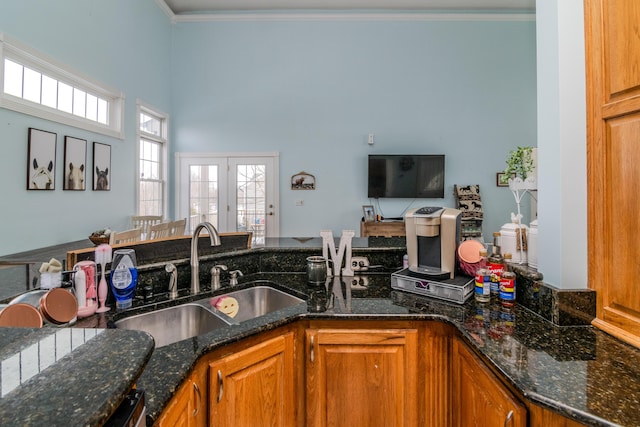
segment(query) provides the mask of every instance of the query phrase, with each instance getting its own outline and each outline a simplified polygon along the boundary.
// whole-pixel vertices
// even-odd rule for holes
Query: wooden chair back
[[[141,240],[141,235],[142,231],[139,227],[134,229],[128,230],[120,232],[113,231],[110,235],[110,239],[109,244],[113,245],[121,243],[126,243],[137,242]]]
[[[183,219],[170,222],[169,225],[169,236],[181,236],[185,234],[186,222],[186,218],[183,218]]]
[[[170,235],[170,222],[163,222],[154,224],[149,227],[149,233],[146,240],[152,240],[167,237]]]
[[[131,221],[132,229],[139,228],[141,229],[142,236],[147,237],[149,236],[149,227],[154,224],[162,222],[162,216],[153,216],[147,215],[145,216],[132,216]]]

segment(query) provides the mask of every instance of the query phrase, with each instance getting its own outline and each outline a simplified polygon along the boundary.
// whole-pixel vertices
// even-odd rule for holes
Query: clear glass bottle
[[[500,280],[501,276],[504,271],[504,260],[501,254],[500,241],[500,232],[493,232],[493,241],[492,252],[487,261],[489,271],[490,269],[491,280],[490,295],[497,301],[499,297],[500,287]]]
[[[491,283],[491,273],[487,266],[487,253],[486,249],[482,249],[479,251],[480,255],[480,260],[475,275],[475,290],[474,294],[476,302],[485,303],[490,302],[491,297],[490,293]]]
[[[504,257],[505,263],[505,270],[501,276],[500,283],[500,291],[499,295],[501,306],[509,309],[513,308],[515,304],[516,294],[516,274],[512,270],[510,264],[512,256],[510,253],[505,253]]]

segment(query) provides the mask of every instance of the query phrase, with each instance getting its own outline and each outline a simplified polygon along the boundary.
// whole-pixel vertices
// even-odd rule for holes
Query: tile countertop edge
[[[154,346],[154,339],[146,333],[137,331],[125,331],[103,330],[92,339],[86,342],[24,382],[16,389],[0,398],[0,418],[3,426],[45,425],[49,426],[62,425],[102,426],[113,413],[140,376],[152,354]],[[24,328],[24,334],[30,334],[32,330]]]

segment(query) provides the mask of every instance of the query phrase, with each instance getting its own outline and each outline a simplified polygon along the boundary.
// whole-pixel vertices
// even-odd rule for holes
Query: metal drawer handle
[[[194,418],[199,412],[201,403],[201,395],[200,390],[197,384],[198,383],[193,382],[193,384],[194,390],[197,396],[197,406],[195,410],[194,408],[193,414]]]
[[[310,339],[310,360],[313,364],[315,358],[314,355],[314,336],[312,335]]]
[[[217,397],[217,401],[218,403],[221,402],[223,395],[223,379],[222,374],[220,370],[218,370],[217,374],[218,378],[219,388],[219,392]]]
[[[507,427],[508,423],[510,425],[513,420],[514,412],[513,410],[510,410],[505,419],[504,423],[504,427]]]

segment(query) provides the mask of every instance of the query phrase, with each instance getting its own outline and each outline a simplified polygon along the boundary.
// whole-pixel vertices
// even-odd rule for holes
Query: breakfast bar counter
[[[249,286],[268,285],[303,298],[306,302],[280,311],[156,349],[137,383],[147,394],[148,423],[156,419],[199,358],[216,349],[254,335],[300,320],[364,320],[374,322],[382,320],[416,320],[444,322],[457,328],[465,342],[526,398],[536,404],[586,425],[603,426],[640,426],[640,384],[637,370],[640,365],[640,351],[592,327],[556,327],[520,305],[507,314],[495,305],[478,304],[472,299],[460,305],[392,289],[389,274],[373,274],[333,280],[325,290],[307,285],[305,274],[290,274],[262,273],[245,276],[236,289],[224,288],[208,295],[212,296]],[[328,295],[318,303],[318,293]],[[365,281],[367,286],[358,283]]]
[[[310,285],[300,267],[300,259],[320,253],[316,242],[298,240],[211,256],[201,260],[202,272],[214,264],[224,262],[231,268],[241,268],[245,273],[233,289],[224,280],[221,289],[213,291],[206,287],[195,297],[182,287],[177,299],[167,300],[166,289],[152,288],[152,295],[137,295],[132,311],[102,313],[80,320],[71,328],[46,327],[41,330],[0,328],[0,362],[2,366],[2,396],[0,400],[0,420],[2,425],[101,425],[133,385],[145,391],[148,426],[154,423],[200,359],[209,353],[254,336],[299,322],[338,321],[378,322],[383,321],[437,322],[452,327],[464,343],[511,388],[527,401],[582,424],[593,426],[640,426],[640,351],[590,326],[557,326],[519,304],[507,312],[497,305],[476,303],[472,298],[462,305],[392,289],[389,270],[331,279],[322,286]],[[272,287],[302,299],[301,303],[258,317],[154,349],[151,336],[143,332],[114,329],[114,320],[203,298],[213,298],[235,290],[262,285]],[[40,346],[40,354],[49,354],[41,341],[50,341],[59,334],[70,334],[73,351],[65,356],[58,357],[28,379],[24,378],[11,390],[4,388],[16,363],[27,366],[27,348]],[[380,257],[389,256],[400,263],[403,251],[401,244],[354,249],[377,263]],[[149,275],[164,278],[164,268],[157,266],[154,271],[140,271],[142,292]],[[87,342],[76,343],[75,333]]]

